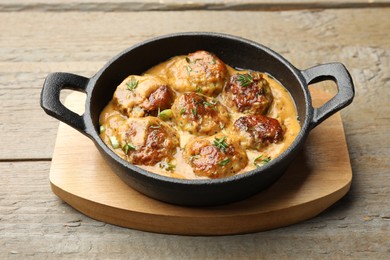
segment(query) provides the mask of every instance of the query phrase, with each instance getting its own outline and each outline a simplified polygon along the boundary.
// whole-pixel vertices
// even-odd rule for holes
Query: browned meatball
[[[171,89],[170,89],[166,86],[160,86],[159,88],[150,94],[149,98],[144,101],[142,105],[143,108],[151,115],[156,115],[158,110],[163,110],[169,108],[172,104],[174,100],[174,95]]]
[[[229,76],[226,65],[217,56],[206,51],[196,51],[198,52],[191,53],[186,56],[180,56],[176,58],[168,70],[167,76],[170,86],[178,92],[185,92],[194,91],[209,96],[215,96],[220,93]]]
[[[181,95],[176,99],[172,107],[173,115],[179,128],[184,131],[188,131],[189,133],[197,135],[212,135],[217,133],[226,127],[229,122],[229,116],[227,110],[215,99],[193,92],[189,92]]]
[[[282,128],[278,120],[266,116],[260,115],[250,115],[248,116],[241,117],[234,122],[234,128],[242,138],[242,144],[246,147],[253,149],[259,149],[271,143],[276,143],[282,140],[284,133]]]
[[[130,117],[141,117],[151,115],[156,116],[159,109],[163,110],[171,107],[175,97],[174,92],[168,87],[165,81],[157,77],[150,75],[139,76],[135,75],[131,75],[124,80],[117,88],[113,96],[113,101],[119,109],[121,113]]]
[[[273,100],[273,96],[268,81],[264,78],[262,73],[256,72],[249,72],[244,74],[236,74],[230,77],[230,79],[223,90],[222,95],[225,105],[231,108],[235,111],[243,113],[252,114],[265,114],[270,106]]]
[[[194,172],[197,176],[212,178],[218,178],[231,176],[238,172],[246,166],[248,162],[248,159],[245,151],[240,148],[239,141],[232,137],[228,137],[220,135],[222,136],[204,137],[199,137],[186,144],[183,156],[186,161],[192,168]]]
[[[117,136],[109,138],[115,138],[116,146],[113,143],[114,148],[122,150],[127,160],[132,163],[138,165],[154,165],[159,162],[163,161],[168,162],[172,159],[179,145],[179,138],[175,130],[158,118],[152,117],[146,117],[144,118],[130,118],[117,128],[116,135]]]

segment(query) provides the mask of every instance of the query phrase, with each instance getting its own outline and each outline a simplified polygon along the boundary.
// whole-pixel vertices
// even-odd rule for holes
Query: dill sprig
[[[138,85],[139,81],[136,78],[132,77],[130,81],[126,83],[127,89],[131,91],[134,91]]]
[[[224,166],[226,165],[231,161],[230,158],[227,158],[219,162],[219,165]]]
[[[164,171],[169,171],[171,172],[175,170],[176,166],[169,162],[168,162],[163,161],[159,163],[159,167],[162,169],[166,170]]]
[[[225,152],[229,145],[226,142],[226,138],[225,136],[221,138],[215,138],[213,144],[213,145],[219,149],[223,152]]]
[[[264,155],[262,155],[258,156],[258,157],[254,159],[254,164],[256,167],[260,167],[260,166],[265,164],[271,161],[271,157],[270,156],[264,157]],[[260,163],[261,165],[258,164]]]
[[[136,150],[136,148],[133,144],[129,143],[125,143],[122,147],[122,151],[123,150],[125,154],[129,154],[127,153],[131,150],[134,150],[132,151]]]
[[[248,73],[246,74],[242,74],[238,75],[237,80],[239,82],[240,86],[245,87],[246,87],[252,84],[253,82],[253,77]]]

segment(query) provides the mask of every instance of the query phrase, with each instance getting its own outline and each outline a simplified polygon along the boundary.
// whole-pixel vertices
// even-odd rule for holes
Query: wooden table
[[[290,0],[273,2],[265,0],[192,1],[183,4],[179,1],[134,1],[130,3],[120,0],[110,3],[100,0],[49,1],[1,0],[0,5],[0,148],[0,259],[89,258],[167,258],[171,259],[204,258],[236,259],[241,258],[329,258],[390,259],[390,253],[390,53],[390,1],[371,1],[357,0],[331,1]],[[320,215],[308,221],[276,230],[244,235],[209,237],[197,237],[157,234],[123,228],[96,221],[81,214],[52,194],[48,177],[59,122],[44,114],[39,105],[40,91],[46,75],[51,72],[66,71],[90,77],[110,58],[131,45],[154,36],[181,31],[210,31],[228,33],[257,41],[279,52],[301,70],[317,64],[338,61],[344,63],[350,71],[355,82],[356,96],[353,104],[341,112],[354,176],[350,192],[340,201]],[[317,83],[317,87],[334,91],[334,83]],[[63,99],[68,92],[64,91]]]

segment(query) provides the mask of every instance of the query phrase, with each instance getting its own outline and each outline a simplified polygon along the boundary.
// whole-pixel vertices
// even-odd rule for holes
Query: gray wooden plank
[[[356,174],[351,190],[345,198],[323,213],[308,221],[288,227],[265,232],[243,235],[211,237],[194,237],[156,234],[117,227],[90,219],[76,211],[60,200],[51,192],[48,177],[50,162],[0,162],[0,230],[0,259],[20,259],[31,258],[35,259],[56,258],[89,259],[126,259],[131,258],[140,259],[212,259],[216,258],[231,259],[244,258],[308,259],[319,258],[342,259],[385,259],[389,257],[390,239],[390,214],[389,187],[382,183],[390,183],[390,175],[364,174]],[[380,165],[375,168],[377,172],[388,170],[388,166]],[[367,164],[367,168],[376,163],[374,161]]]
[[[390,44],[388,36],[390,25],[388,21],[389,8],[313,11],[263,12],[144,12],[124,13],[42,12],[0,13],[0,130],[2,134],[0,143],[0,259],[17,258],[70,258],[74,259],[97,258],[212,258],[235,259],[245,256],[249,258],[273,258],[388,259],[390,255],[390,200],[390,162],[389,128],[390,124],[389,90]],[[356,84],[356,97],[352,105],[342,112],[354,176],[350,192],[341,201],[319,216],[303,223],[276,230],[248,235],[216,237],[190,237],[155,234],[125,229],[95,221],[77,212],[55,197],[50,190],[48,175],[50,167],[50,160],[55,140],[58,122],[45,115],[39,106],[39,95],[41,86],[46,75],[55,71],[66,71],[90,77],[111,57],[132,44],[154,36],[178,31],[213,31],[229,33],[258,41],[281,53],[299,68],[304,69],[316,64],[334,61],[345,63],[351,72]],[[6,1],[1,0],[0,11],[4,11],[4,2],[27,6],[24,0]],[[81,2],[92,5],[91,1],[86,0]],[[54,6],[61,1],[52,0]],[[39,8],[34,11],[45,11]],[[322,84],[322,88],[330,86]]]
[[[361,156],[369,155],[376,156],[384,163],[389,156],[389,107],[387,103],[389,99],[389,69],[390,65],[388,32],[390,28],[388,21],[389,8],[374,9],[274,12],[164,12],[114,13],[0,13],[0,30],[2,34],[0,44],[0,99],[2,106],[0,113],[0,128],[3,138],[0,139],[0,160],[19,159],[51,159],[58,122],[43,113],[39,106],[40,90],[46,75],[51,72],[64,71],[90,77],[114,55],[133,44],[157,35],[182,31],[211,31],[222,32],[244,37],[264,44],[279,52],[299,68],[304,69],[317,64],[335,61],[343,62],[349,69],[355,81],[357,91],[354,103],[342,112],[353,163],[358,163]],[[151,21],[159,22],[145,22],[145,16]]]
[[[340,1],[312,0],[279,0],[275,1],[269,0],[219,0],[215,1],[209,0],[182,1],[178,0],[168,0],[164,1],[150,0],[135,0],[131,1],[121,0],[110,1],[98,0],[71,0],[66,2],[59,0],[31,0],[0,0],[0,11],[53,11],[57,12],[72,11],[103,11],[107,12],[140,11],[168,11],[172,10],[176,11],[191,10],[260,10],[291,10],[314,9],[356,8],[379,7],[385,7],[390,5],[389,0],[344,0]]]
[[[77,73],[88,76],[92,76],[96,66],[91,63],[82,67],[82,71],[76,71],[80,64],[73,65],[69,63],[63,67],[64,63],[52,65],[44,63],[29,63],[26,67],[22,64],[6,63],[6,68],[0,69],[0,98],[1,102],[0,117],[0,130],[4,135],[0,142],[2,148],[0,151],[0,160],[43,159],[50,160],[52,156],[58,125],[58,121],[46,115],[40,106],[40,93],[45,77],[51,72],[57,69],[61,71],[73,70]],[[63,101],[69,91],[64,91],[61,100]]]

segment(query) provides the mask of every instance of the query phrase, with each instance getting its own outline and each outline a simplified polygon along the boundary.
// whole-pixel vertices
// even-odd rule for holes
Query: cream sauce
[[[255,159],[261,156],[264,158],[270,157],[272,160],[285,151],[294,141],[300,130],[300,125],[298,119],[295,105],[288,91],[277,81],[271,76],[264,73],[264,77],[269,83],[273,96],[273,101],[266,115],[267,116],[277,119],[281,125],[284,131],[284,137],[282,141],[278,143],[272,143],[258,151],[256,150],[247,149],[248,165],[236,174],[244,173],[259,167],[262,163],[255,163]],[[182,150],[187,142],[197,137],[187,132],[179,131],[173,122],[168,121],[166,122],[176,129],[180,137],[180,146],[171,163],[176,166],[173,171],[167,171],[159,167],[159,165],[152,166],[138,165],[137,166],[146,170],[169,177],[191,179],[203,179],[204,177],[196,176],[189,165],[184,160],[182,154]],[[113,149],[108,136],[113,133],[112,128],[119,123],[112,119],[112,115],[116,115],[116,117],[119,121],[126,119],[120,113],[116,111],[116,107],[112,101],[103,110],[100,117],[100,125],[104,125],[105,131],[101,133],[101,137],[108,146],[112,149],[125,160],[125,155],[121,148]],[[144,73],[157,76],[169,83],[172,79],[167,77],[167,70],[176,59],[182,59],[186,56],[177,56],[167,61],[156,65]],[[233,122],[245,114],[229,111],[231,119],[231,123],[222,130],[223,135],[232,135],[232,126]],[[230,76],[237,73],[245,73],[248,71],[237,70],[227,65]],[[219,94],[216,99],[223,103]]]

